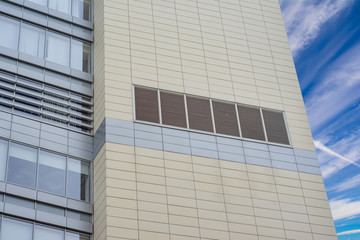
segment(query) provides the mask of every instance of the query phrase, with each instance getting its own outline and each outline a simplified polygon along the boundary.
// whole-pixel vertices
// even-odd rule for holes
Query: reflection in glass
[[[22,198],[16,197],[17,196],[6,195],[5,201],[6,203],[10,203],[15,205],[27,208],[34,209],[35,204],[34,201]]]
[[[42,58],[44,57],[45,35],[45,30],[43,29],[26,24],[23,23],[21,27],[21,38],[20,40],[19,51],[36,57]]]
[[[90,21],[90,17],[91,1],[89,0],[73,0],[72,3],[72,8],[73,16],[89,21]]]
[[[7,178],[7,181],[13,183],[28,187],[35,188],[36,170],[37,150],[29,147],[23,146],[18,144],[10,143],[9,158]]]
[[[1,240],[32,240],[32,236],[33,226],[32,224],[7,218],[3,218],[2,226],[1,231]]]
[[[68,14],[70,14],[70,0],[49,0],[49,8],[51,8],[58,11]]]
[[[90,72],[90,45],[76,40],[72,40],[71,51],[71,67],[78,70],[85,72]]]
[[[79,161],[71,159],[69,159],[68,164],[68,177],[67,186],[68,192],[67,196],[73,198],[86,201],[89,201],[90,195],[90,178],[89,174],[90,170],[90,166],[89,163]]]
[[[44,212],[45,212],[61,216],[65,216],[65,210],[63,208],[57,207],[50,205],[42,203],[37,203],[37,210]]]
[[[70,38],[62,36],[58,34],[56,34],[49,32],[47,38],[47,50],[46,55],[47,53],[46,60],[48,60],[62,65],[69,66],[70,45]]]
[[[60,230],[40,226],[36,225],[35,228],[34,239],[39,240],[63,240],[64,238],[64,232]]]
[[[70,218],[75,219],[81,221],[90,222],[91,219],[89,214],[87,214],[79,212],[68,210],[67,213],[67,217]]]
[[[18,48],[19,31],[20,23],[21,22],[17,21],[7,18],[0,16],[0,24],[1,28],[0,41],[0,46],[1,46],[15,50],[19,49]]]
[[[40,152],[39,163],[38,189],[61,195],[65,196],[65,183],[66,157],[42,151]]]
[[[7,156],[8,146],[8,142],[6,141],[0,140],[0,181],[4,181],[5,179],[6,162]]]
[[[77,234],[76,233],[66,232],[66,236],[65,240],[90,240],[90,237],[85,235]]]

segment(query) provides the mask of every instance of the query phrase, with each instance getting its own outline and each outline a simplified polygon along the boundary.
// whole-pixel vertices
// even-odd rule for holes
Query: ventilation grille
[[[92,124],[93,118],[93,112],[92,99],[89,97],[77,94],[70,91],[63,90],[59,88],[53,87],[45,83],[41,83],[5,73],[0,72],[0,105],[1,109],[9,112],[23,115],[43,121],[58,125],[82,132],[91,133],[93,128]]]

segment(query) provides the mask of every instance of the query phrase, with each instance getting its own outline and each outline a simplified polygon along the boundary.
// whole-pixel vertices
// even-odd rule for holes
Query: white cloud
[[[351,164],[357,167],[360,167],[360,164],[356,161],[359,161],[360,157],[360,137],[359,139],[360,132],[360,128],[350,133],[345,137],[332,144],[328,143],[332,138],[328,136],[315,140],[314,143],[318,151],[318,155],[319,163],[321,167],[322,174],[325,179],[330,177]]]
[[[360,233],[360,229],[355,229],[357,230],[353,230],[341,232],[337,234],[338,236],[343,235],[348,235],[358,233]]]
[[[294,58],[299,52],[311,44],[311,43],[319,34],[323,25],[330,19],[352,3],[351,1],[322,1],[317,4],[315,2],[307,1],[280,1],[282,8],[282,13],[284,21],[287,31],[290,44]]]
[[[360,174],[354,176],[350,178],[349,178],[344,181],[337,184],[329,188],[327,188],[328,191],[332,191],[339,192],[354,188],[355,187],[360,186]]]
[[[316,80],[318,84],[308,93],[305,99],[305,103],[311,126],[314,130],[326,127],[328,121],[337,116],[341,116],[341,112],[355,104],[359,101],[359,95],[358,90],[360,87],[360,68],[358,67],[360,60],[360,42],[352,48],[349,49],[330,65],[323,69],[325,73],[325,75],[318,77]]]
[[[346,198],[348,199],[334,200],[329,202],[334,220],[336,220],[352,218],[360,214],[360,201],[352,201],[352,199]]]

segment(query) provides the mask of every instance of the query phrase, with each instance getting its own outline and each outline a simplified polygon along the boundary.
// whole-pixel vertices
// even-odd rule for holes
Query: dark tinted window
[[[139,88],[135,88],[135,97],[136,115],[136,119],[150,122],[159,123],[159,116],[158,101],[158,97],[157,92],[158,91],[154,90]]]
[[[210,104],[208,99],[206,99],[191,97],[187,96],[187,104],[189,123],[189,128],[192,129],[213,132]]]
[[[265,110],[261,110],[263,111],[264,122],[269,143],[270,142],[285,144],[289,144],[289,141],[283,116],[283,112],[277,112]]]
[[[238,105],[238,110],[242,135],[242,137],[259,140],[265,140],[264,132],[261,117],[260,110],[259,108],[249,107],[242,106]]]
[[[184,101],[184,97],[183,95],[173,94],[162,92],[160,93],[161,101],[161,105],[162,123],[164,124],[185,128],[187,127],[186,122],[186,118]]]
[[[239,131],[238,126],[234,104],[229,104],[220,102],[212,101],[213,107],[214,116],[216,132],[222,134],[230,135],[235,136],[239,136]]]

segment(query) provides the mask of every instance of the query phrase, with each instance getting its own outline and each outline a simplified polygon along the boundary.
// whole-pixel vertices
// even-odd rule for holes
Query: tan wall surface
[[[96,1],[98,5],[104,4],[103,8],[95,8],[95,20],[103,17],[104,27],[98,26],[95,32],[95,61],[102,60],[95,65],[95,86],[95,130],[104,117],[133,121],[132,84],[164,89],[259,106],[285,110],[293,146],[300,149],[315,150],[286,34],[277,0],[261,0],[260,3],[248,0],[233,1],[193,0],[169,1],[155,0],[151,2],[144,0],[121,1],[109,0]],[[97,47],[105,50],[98,55]],[[103,11],[103,15],[97,11]]]
[[[146,239],[150,240],[173,239],[295,239],[305,240],[312,239],[337,239],[323,183],[321,176],[271,168],[180,154],[110,143],[106,143],[95,160],[95,240],[112,239]]]

